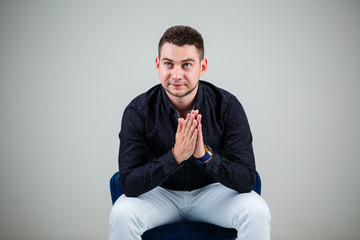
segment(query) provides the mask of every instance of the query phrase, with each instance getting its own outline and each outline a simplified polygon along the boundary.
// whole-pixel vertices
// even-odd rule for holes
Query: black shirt
[[[256,173],[250,128],[243,108],[239,101],[232,94],[209,83],[200,80],[194,108],[202,115],[202,127],[204,144],[209,145],[214,155],[212,159],[206,164],[200,164],[193,156],[179,165],[173,156],[172,149],[174,145],[179,115],[173,107],[161,85],[157,85],[134,99],[126,108],[123,115],[120,134],[119,167],[121,185],[126,196],[134,197],[146,192],[158,186],[173,190],[194,190],[212,183],[218,182],[241,193],[251,191],[253,186]]]

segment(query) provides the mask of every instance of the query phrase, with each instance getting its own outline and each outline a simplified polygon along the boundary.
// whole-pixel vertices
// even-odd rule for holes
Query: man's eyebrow
[[[195,60],[191,58],[187,58],[187,59],[182,60],[182,62],[195,62]]]
[[[161,61],[168,61],[173,62],[173,60],[168,58],[162,58]]]
[[[195,62],[195,60],[191,58],[186,58],[188,59],[181,60],[181,62]],[[169,58],[164,58],[160,61],[166,61],[173,62],[175,61]]]

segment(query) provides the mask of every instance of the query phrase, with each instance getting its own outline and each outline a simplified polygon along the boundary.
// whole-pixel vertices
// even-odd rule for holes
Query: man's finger
[[[197,118],[197,123],[199,127],[201,124],[202,115],[200,114],[198,114],[196,120]]]
[[[188,121],[189,123],[190,117],[192,115],[188,114],[185,120],[185,122],[184,120],[182,127],[183,125],[182,130],[183,132],[187,132],[186,131],[188,125]]]
[[[197,122],[194,118],[192,121],[192,125],[191,123],[190,128],[188,134],[187,133],[188,139],[191,139],[193,137],[194,133],[195,129],[196,131]]]
[[[178,121],[178,125],[177,132],[181,132],[182,129],[184,124],[184,119],[183,118],[179,118]]]
[[[195,145],[196,140],[197,142],[198,131],[199,130],[195,129],[193,134],[190,139],[192,145],[193,143]]]
[[[187,122],[184,124],[186,124],[185,127],[185,133],[187,136],[193,124],[193,119],[194,121],[193,115],[189,114],[187,118]]]

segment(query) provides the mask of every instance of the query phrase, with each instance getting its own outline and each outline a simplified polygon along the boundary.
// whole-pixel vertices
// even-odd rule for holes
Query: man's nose
[[[183,69],[180,68],[182,67],[174,67],[172,73],[171,77],[173,78],[171,79],[178,80],[179,80],[183,78]]]

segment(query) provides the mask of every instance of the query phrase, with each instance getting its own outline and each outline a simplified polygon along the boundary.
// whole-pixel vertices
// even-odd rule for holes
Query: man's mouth
[[[185,85],[181,84],[171,84],[172,87],[176,89],[179,89],[183,87]]]

